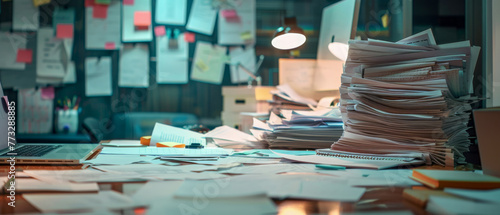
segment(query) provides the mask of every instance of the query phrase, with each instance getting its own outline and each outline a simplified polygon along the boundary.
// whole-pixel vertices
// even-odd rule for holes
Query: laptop
[[[498,165],[500,161],[500,134],[499,130],[500,126],[500,108],[495,108],[479,109],[473,111],[474,117],[475,127],[476,133],[478,140],[478,144],[483,172],[485,174],[493,176],[500,177],[500,165]]]
[[[8,106],[7,101],[4,97],[3,89],[0,82],[0,98],[1,102],[0,109],[0,164],[9,164],[12,162],[12,158],[15,158],[15,164],[79,164],[84,161],[97,150],[98,144],[50,144],[25,143],[21,144],[9,145],[8,134]]]

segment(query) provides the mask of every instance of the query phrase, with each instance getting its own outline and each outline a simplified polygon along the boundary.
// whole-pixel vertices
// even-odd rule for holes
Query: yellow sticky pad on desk
[[[163,147],[180,148],[185,148],[185,144],[174,142],[158,142],[157,144],[156,142],[156,147]]]
[[[151,137],[152,136],[144,136],[140,138],[140,141],[141,145],[149,146],[150,145]]]

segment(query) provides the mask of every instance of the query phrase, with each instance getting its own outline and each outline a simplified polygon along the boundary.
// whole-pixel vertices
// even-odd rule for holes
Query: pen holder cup
[[[57,120],[56,129],[57,133],[59,133],[76,134],[78,129],[78,111],[76,110],[60,110],[56,111]]]

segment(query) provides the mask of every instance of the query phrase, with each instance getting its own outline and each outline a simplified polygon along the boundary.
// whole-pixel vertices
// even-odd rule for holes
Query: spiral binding
[[[394,157],[385,157],[377,156],[363,155],[347,154],[330,152],[326,153],[327,152],[317,152],[316,154],[321,156],[325,156],[343,158],[355,159],[372,160],[381,160],[400,161],[404,161],[413,160],[414,158]]]

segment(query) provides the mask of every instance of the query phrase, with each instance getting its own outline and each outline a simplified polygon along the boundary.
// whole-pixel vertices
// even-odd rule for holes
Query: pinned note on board
[[[41,98],[44,99],[54,99],[55,97],[55,91],[53,86],[48,86],[50,87],[41,88]]]
[[[105,49],[109,50],[113,50],[116,49],[116,46],[114,42],[106,42],[105,45]]]
[[[56,37],[60,39],[74,38],[73,37],[74,28],[73,30],[73,24],[58,24],[57,27]]]
[[[95,4],[95,0],[85,0],[85,7],[93,7]]]
[[[21,63],[32,63],[32,55],[33,51],[30,49],[18,49],[17,53],[16,62]]]
[[[136,11],[134,14],[134,25],[136,30],[147,30],[151,24],[151,12],[149,11]]]
[[[106,19],[107,17],[108,5],[101,5],[95,4],[93,7],[93,18],[95,18]]]
[[[189,43],[193,43],[195,40],[195,34],[190,32],[185,32],[184,35],[184,40]]]
[[[154,29],[155,34],[158,38],[158,36],[162,36],[166,35],[166,33],[165,26],[161,25],[162,26],[156,26]]]
[[[249,31],[247,31],[242,33],[241,32],[240,36],[243,41],[249,41],[253,40],[253,36],[251,32]]]
[[[134,3],[134,0],[123,0],[123,5],[134,5],[135,1]]]
[[[40,7],[38,6],[46,4],[50,3],[51,0],[33,0],[33,3],[35,7]]]

